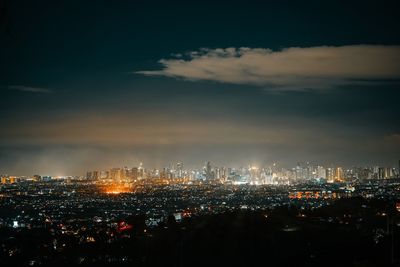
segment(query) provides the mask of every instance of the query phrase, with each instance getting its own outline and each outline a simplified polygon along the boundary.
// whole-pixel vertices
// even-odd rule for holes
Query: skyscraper
[[[96,170],[92,172],[92,179],[94,180],[98,180],[99,178],[99,171],[96,171]]]
[[[335,177],[334,172],[334,168],[327,168],[326,171],[326,177],[329,183],[330,181],[330,183],[334,182]]]
[[[87,180],[91,180],[93,175],[92,176],[92,172],[88,171],[86,174],[86,178]]]
[[[183,163],[179,162],[176,164],[177,177],[179,178],[183,178]]]
[[[213,179],[213,177],[211,163],[208,161],[206,164],[205,169],[206,179]]]
[[[339,181],[343,181],[344,179],[344,173],[342,167],[339,167],[335,168],[335,180]]]

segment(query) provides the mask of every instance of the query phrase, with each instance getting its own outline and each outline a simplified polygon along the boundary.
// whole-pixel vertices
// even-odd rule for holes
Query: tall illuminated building
[[[98,180],[99,178],[99,171],[93,171],[92,174],[92,179],[94,180]]]
[[[385,179],[387,178],[387,174],[386,169],[388,168],[383,167],[379,167],[378,174],[378,178],[381,179]]]
[[[329,183],[333,183],[335,179],[335,169],[333,168],[327,168],[326,171],[326,178]]]
[[[335,168],[335,180],[339,181],[343,181],[344,179],[344,173],[342,167],[339,167]]]
[[[177,177],[179,178],[183,178],[183,163],[179,162],[176,164]]]
[[[317,168],[316,172],[317,178],[327,179],[326,178],[326,170],[325,168],[321,166],[317,166]]]
[[[296,167],[295,170],[296,180],[304,180],[306,177],[306,171],[303,165],[305,165],[301,162],[299,162]]]
[[[144,177],[144,170],[142,162],[140,162],[138,169],[138,177],[139,179],[143,179]]]
[[[205,169],[205,173],[206,179],[213,179],[213,176],[211,164],[209,161],[206,164]]]
[[[110,177],[113,181],[118,183],[121,182],[121,169],[119,168],[112,168],[110,171]]]
[[[137,167],[133,167],[131,170],[131,176],[133,180],[136,180],[138,178],[139,172],[138,168]]]
[[[215,169],[215,178],[219,180],[221,179],[221,169],[217,167]]]

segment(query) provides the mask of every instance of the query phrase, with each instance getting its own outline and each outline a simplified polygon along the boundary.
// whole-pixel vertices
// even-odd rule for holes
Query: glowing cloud
[[[286,48],[278,51],[262,48],[223,48],[211,49],[205,48],[184,54],[176,54],[174,58],[168,59],[162,59],[158,62],[163,66],[161,70],[139,71],[135,73],[152,76],[154,75],[181,78],[189,80],[205,80],[236,84],[248,84],[262,86],[270,86],[283,89],[317,89],[350,84],[366,84],[379,81],[396,80],[400,79],[400,46],[368,45],[349,45],[336,47],[332,46],[325,46],[302,48],[296,47]]]

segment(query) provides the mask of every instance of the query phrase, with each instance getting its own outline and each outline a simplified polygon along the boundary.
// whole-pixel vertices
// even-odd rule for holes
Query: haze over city
[[[111,5],[105,1],[88,2],[74,1],[63,2],[45,1],[2,1],[0,84],[0,124],[0,172],[18,175],[45,173],[52,175],[82,175],[88,169],[134,166],[142,162],[148,167],[161,168],[172,162],[184,161],[186,166],[201,167],[207,159],[218,165],[243,166],[276,162],[288,168],[301,161],[348,166],[374,165],[396,166],[400,155],[399,91],[400,63],[399,19],[394,2],[379,2],[323,3],[313,1],[305,3],[249,2],[238,4],[218,2],[187,5],[176,2],[149,3],[125,2]]]

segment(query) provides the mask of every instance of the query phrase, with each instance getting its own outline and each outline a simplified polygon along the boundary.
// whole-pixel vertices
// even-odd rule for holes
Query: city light
[[[128,193],[133,191],[129,188],[125,186],[117,184],[109,184],[105,186],[103,190],[106,194],[110,194],[115,195],[123,193]]]
[[[332,1],[207,1],[72,1],[68,0],[44,1],[0,0],[0,267],[109,267],[307,266],[377,266],[400,267],[400,0]]]

